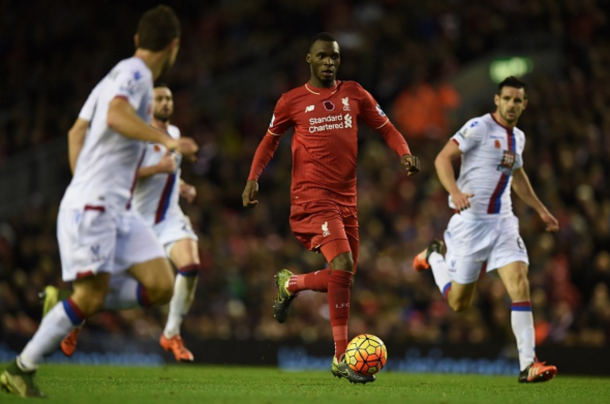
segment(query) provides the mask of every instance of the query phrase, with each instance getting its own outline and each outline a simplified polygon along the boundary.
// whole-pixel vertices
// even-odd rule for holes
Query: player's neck
[[[517,122],[516,120],[512,123],[507,122],[501,115],[498,111],[496,111],[492,113],[492,115],[493,119],[500,125],[505,128],[510,129],[514,129],[516,126]]]
[[[337,84],[336,80],[331,81],[333,82],[325,83],[321,81],[315,77],[311,77],[308,83],[311,87],[321,89],[330,89],[335,88]]]
[[[153,118],[151,122],[151,125],[155,128],[161,131],[166,132],[167,132],[170,125],[170,120],[164,121]]]
[[[160,76],[163,71],[163,68],[166,62],[166,56],[161,52],[156,52],[145,49],[137,48],[134,56],[143,60],[144,62],[151,71],[153,76],[153,80],[156,80]]]

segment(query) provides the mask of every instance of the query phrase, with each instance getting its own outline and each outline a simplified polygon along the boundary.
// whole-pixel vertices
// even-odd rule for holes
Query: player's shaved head
[[[321,32],[312,37],[309,44],[308,51],[309,52],[311,52],[312,47],[317,41],[330,42],[336,42],[338,43],[337,39],[331,34],[327,32]]]

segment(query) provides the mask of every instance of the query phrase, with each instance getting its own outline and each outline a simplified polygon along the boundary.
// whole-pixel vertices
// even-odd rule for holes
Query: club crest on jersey
[[[323,102],[323,104],[324,108],[328,111],[333,111],[335,109],[335,105],[329,100],[327,100]]]
[[[497,149],[501,148],[501,144],[499,140],[496,139],[494,142],[494,143],[495,148],[499,148]]]
[[[381,108],[379,104],[376,104],[376,108],[380,116],[385,117],[386,115],[385,113]]]
[[[344,111],[348,111],[352,110],[350,108],[349,101],[349,97],[344,97],[346,98],[342,98],[343,109]]]
[[[153,147],[153,148],[155,152],[159,152],[161,151],[161,147],[159,145],[155,144]]]
[[[517,156],[515,152],[508,150],[504,150],[501,163],[497,166],[497,170],[502,172],[507,175],[511,175],[514,166],[517,160]]]

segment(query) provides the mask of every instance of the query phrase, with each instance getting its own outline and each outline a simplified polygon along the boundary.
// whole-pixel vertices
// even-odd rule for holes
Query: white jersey
[[[173,152],[176,159],[177,168],[176,172],[156,174],[139,180],[136,186],[134,194],[134,206],[143,217],[147,223],[154,225],[173,215],[183,216],[182,210],[179,205],[179,191],[181,154]],[[154,143],[147,143],[146,146],[142,167],[147,167],[157,165],[168,150],[163,145]],[[180,139],[180,131],[176,126],[170,125],[168,128],[168,135],[175,139]]]
[[[496,214],[500,217],[513,216],[510,192],[512,180],[512,171],[523,166],[522,154],[525,144],[525,134],[517,128],[512,129],[502,126],[493,117],[491,113],[480,117],[469,120],[451,139],[457,143],[462,154],[460,173],[456,183],[463,193],[471,193],[475,195],[470,199],[471,207],[460,214],[465,217],[489,217]],[[454,208],[453,202],[449,196],[449,206]]]
[[[130,139],[109,128],[107,124],[107,116],[110,102],[117,97],[126,99],[141,119],[149,124],[151,116],[153,93],[153,78],[151,72],[142,59],[133,57],[119,62],[95,87],[78,116],[90,121],[84,144],[77,160],[74,176],[64,195],[61,204],[61,209],[74,208],[82,208],[87,205],[117,210],[129,209],[132,192],[135,185],[137,170],[141,161],[144,142]]]

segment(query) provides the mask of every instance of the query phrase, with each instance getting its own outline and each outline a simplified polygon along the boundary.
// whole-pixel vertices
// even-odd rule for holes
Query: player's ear
[[[139,46],[139,36],[137,32],[134,36],[134,40],[135,48],[137,49]]]
[[[500,100],[500,96],[499,94],[495,94],[494,97],[494,104],[497,106],[499,106]]]
[[[307,53],[306,58],[306,62],[309,64],[311,64],[311,54],[309,53]]]
[[[528,103],[529,100],[526,98],[525,97],[523,104],[523,109],[524,111],[527,107]]]

